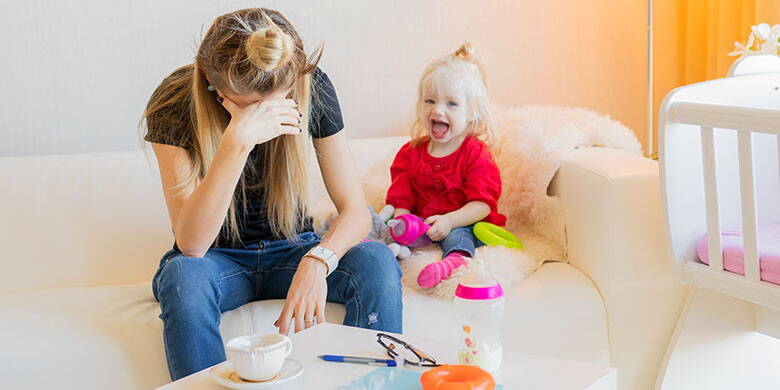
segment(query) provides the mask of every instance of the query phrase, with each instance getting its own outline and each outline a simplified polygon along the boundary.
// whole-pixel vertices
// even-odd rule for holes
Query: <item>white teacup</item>
[[[267,334],[263,335],[240,336],[231,340],[225,346],[228,358],[239,376],[243,379],[249,381],[267,381],[274,378],[280,371],[292,348],[292,342],[288,337],[280,334]]]

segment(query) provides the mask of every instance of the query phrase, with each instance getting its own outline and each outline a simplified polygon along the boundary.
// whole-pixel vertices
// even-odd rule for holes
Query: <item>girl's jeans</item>
[[[473,233],[473,225],[469,226],[459,227],[451,230],[445,239],[439,242],[439,244],[443,252],[443,257],[445,257],[453,251],[462,251],[468,254],[469,258],[474,256],[475,249],[484,245]]]
[[[221,313],[237,308],[249,302],[266,299],[284,299],[301,258],[308,250],[320,242],[319,236],[307,231],[293,240],[264,241],[250,245],[244,249],[212,248],[201,258],[190,258],[173,249],[164,255],[152,282],[154,296],[160,302],[165,350],[171,379],[175,380],[226,360],[219,328]],[[327,301],[345,304],[346,310],[344,325],[398,333],[402,333],[402,302],[401,271],[395,258],[386,245],[374,242],[363,242],[350,249],[341,259],[337,269],[327,277]],[[277,318],[268,318],[269,323]]]

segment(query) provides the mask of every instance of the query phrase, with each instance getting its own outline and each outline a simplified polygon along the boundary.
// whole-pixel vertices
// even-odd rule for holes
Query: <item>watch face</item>
[[[321,247],[317,247],[312,250],[312,254],[323,258],[327,257],[328,254],[326,249]]]

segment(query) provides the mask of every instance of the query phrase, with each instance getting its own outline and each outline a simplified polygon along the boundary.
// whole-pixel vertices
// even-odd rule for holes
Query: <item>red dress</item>
[[[406,209],[423,218],[427,218],[433,215],[442,215],[459,209],[471,201],[482,201],[490,207],[490,214],[482,220],[504,227],[507,217],[497,212],[497,202],[501,194],[502,186],[499,170],[485,144],[473,136],[467,136],[459,148],[452,154],[439,158],[431,156],[427,151],[428,141],[423,142],[417,146],[412,146],[410,142],[404,145],[397,154],[391,166],[391,176],[392,182],[387,194],[386,203],[398,208]]]

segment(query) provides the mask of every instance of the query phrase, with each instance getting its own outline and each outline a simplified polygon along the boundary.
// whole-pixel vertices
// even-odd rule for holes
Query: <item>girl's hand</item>
[[[301,134],[300,123],[301,115],[294,100],[290,99],[279,99],[267,100],[249,105],[242,109],[227,97],[223,97],[222,105],[231,115],[231,120],[225,131],[225,135],[244,147],[252,150],[255,145],[264,143],[283,134]]]
[[[426,233],[431,240],[436,241],[440,241],[445,239],[452,229],[453,227],[452,221],[445,215],[435,215],[427,218],[424,222],[425,223],[432,226]]]
[[[409,210],[400,208],[398,208],[394,210],[394,213],[393,218],[397,218],[398,216],[411,213]]]
[[[295,333],[325,321],[325,306],[327,294],[327,285],[326,281],[327,267],[324,263],[312,258],[304,257],[301,261],[289,287],[285,304],[280,316],[274,325],[278,327],[281,334],[288,334],[292,322],[295,322]]]

